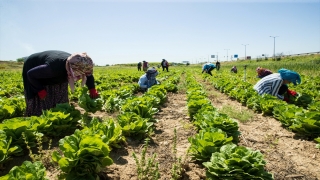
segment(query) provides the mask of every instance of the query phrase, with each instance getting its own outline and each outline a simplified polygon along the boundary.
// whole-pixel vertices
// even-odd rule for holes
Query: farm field
[[[254,70],[257,66],[270,67],[275,72],[278,66],[287,67],[278,62],[262,61],[264,62],[234,62],[222,63],[221,71],[214,71],[212,77],[201,73],[201,65],[183,66],[170,66],[170,72],[160,72],[159,78],[161,85],[149,93],[143,94],[137,90],[136,83],[142,73],[137,71],[135,67],[124,67],[121,71],[114,67],[96,67],[94,73],[97,83],[97,87],[103,100],[103,106],[87,114],[78,99],[81,95],[81,90],[77,91],[75,95],[70,95],[70,101],[81,114],[81,118],[72,123],[72,131],[62,132],[58,135],[43,131],[44,137],[48,137],[51,141],[36,142],[31,154],[27,147],[23,147],[23,152],[5,156],[7,161],[0,161],[0,177],[6,175],[13,166],[20,166],[25,160],[32,161],[41,161],[45,168],[46,178],[51,179],[58,179],[59,176],[72,173],[64,173],[58,163],[52,161],[52,155],[56,152],[63,153],[58,143],[62,138],[73,135],[75,128],[84,131],[91,121],[109,122],[108,127],[113,127],[110,120],[119,121],[123,112],[136,112],[135,106],[143,107],[133,102],[140,101],[146,106],[152,101],[152,107],[140,116],[144,118],[148,117],[147,124],[151,123],[143,132],[136,132],[122,130],[125,135],[125,142],[120,134],[116,134],[119,141],[110,139],[106,142],[110,148],[109,156],[114,162],[96,172],[99,179],[189,179],[198,180],[208,178],[206,172],[208,168],[201,163],[210,161],[207,156],[196,155],[195,144],[191,145],[189,138],[199,136],[203,126],[201,116],[206,115],[203,104],[209,104],[209,109],[226,118],[226,122],[237,123],[238,140],[227,131],[228,138],[233,137],[233,143],[261,153],[265,162],[264,170],[258,177],[265,179],[271,178],[265,172],[271,173],[274,179],[294,179],[315,180],[320,179],[320,150],[316,147],[318,143],[314,139],[320,136],[320,115],[316,114],[309,118],[308,122],[312,120],[313,124],[311,129],[301,127],[308,127],[305,119],[300,120],[301,126],[297,122],[293,122],[280,112],[285,104],[273,99],[265,99],[260,101],[272,104],[265,109],[266,105],[248,106],[250,97],[246,94],[239,98],[237,94],[243,94],[241,90],[251,86],[257,81]],[[298,66],[294,70],[302,74],[302,84],[292,88],[301,94],[306,93],[303,97],[310,97],[309,105],[296,100],[287,111],[302,111],[307,117],[308,112],[319,112],[318,105],[320,98],[318,82],[311,80],[319,77],[319,70],[315,65],[320,62],[319,56],[305,58],[309,63],[305,63],[304,67]],[[0,92],[1,101],[17,98],[16,102],[21,103],[22,100],[18,98],[22,93],[20,72],[7,70],[0,74],[2,78],[0,82],[1,87]],[[12,118],[22,117],[23,104],[20,108],[14,107],[11,113],[16,115],[5,114],[4,105],[0,103],[2,110],[0,115],[2,124]],[[137,169],[143,166],[141,157],[145,157],[146,161],[151,160],[150,170],[139,174]],[[239,74],[230,74],[229,69],[236,63],[239,70]],[[300,64],[300,60],[283,60],[284,64],[293,61]],[[150,177],[159,171],[159,177]],[[206,99],[203,103],[198,104],[202,97]],[[229,144],[225,138],[219,142]],[[241,67],[248,64],[246,72]],[[197,97],[193,104],[191,102],[193,97]],[[153,165],[158,163],[158,171]],[[225,174],[217,179],[225,179]],[[208,132],[219,133],[212,129]],[[187,152],[192,145],[193,151]],[[158,94],[158,98],[150,98]],[[148,178],[142,177],[150,173]],[[140,119],[134,115],[130,117]],[[246,81],[242,84],[245,75]],[[191,96],[192,92],[198,95]],[[236,174],[229,173],[229,177],[231,176]],[[147,136],[149,140],[146,147]],[[10,86],[7,82],[13,82]],[[39,145],[43,148],[39,151]],[[136,154],[136,160],[132,153]],[[12,146],[19,143],[12,143]],[[152,155],[156,155],[153,160]]]

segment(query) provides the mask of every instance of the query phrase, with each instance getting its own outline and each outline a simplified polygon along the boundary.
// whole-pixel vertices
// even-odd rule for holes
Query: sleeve
[[[279,98],[279,99],[283,99],[285,97],[283,96],[278,94],[280,88],[282,84],[283,80],[276,80],[278,81],[274,81],[271,87],[273,87],[269,90],[271,91],[270,94]]]
[[[95,80],[94,82],[94,76],[92,75],[88,76],[87,77],[86,86],[87,86],[89,90],[95,88],[95,83],[94,85]]]
[[[31,69],[27,72],[27,77],[30,83],[30,85],[32,89],[34,92],[38,92],[44,89],[44,85],[41,84],[40,80],[43,79],[47,79],[52,78],[56,76],[54,72],[53,73],[52,68],[47,65],[39,65],[41,66],[37,66]]]
[[[203,68],[203,70],[206,70],[207,69],[207,65],[204,65]]]
[[[142,77],[140,78],[138,83],[141,88],[147,88],[147,78],[146,77]]]

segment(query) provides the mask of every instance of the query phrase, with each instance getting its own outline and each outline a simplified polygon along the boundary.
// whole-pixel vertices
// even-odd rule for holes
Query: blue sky
[[[273,57],[274,43],[275,38],[275,53],[294,54],[320,51],[320,0],[206,0],[124,0],[41,0],[0,0],[0,60],[15,60],[20,57],[47,50],[62,50],[70,53],[79,52],[87,52],[96,64],[100,65],[124,63],[133,63],[145,60],[151,62],[159,62],[163,59],[173,62],[189,61],[193,63],[201,61],[215,61],[217,58],[210,58],[211,55],[218,55],[219,60],[229,60],[232,55],[237,54],[240,58],[246,55],[255,58],[264,54]],[[274,38],[269,36],[279,36]]]

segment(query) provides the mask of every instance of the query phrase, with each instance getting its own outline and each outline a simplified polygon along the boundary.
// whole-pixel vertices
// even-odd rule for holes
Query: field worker
[[[168,73],[168,71],[169,63],[164,59],[162,59],[161,65],[164,72],[165,68]]]
[[[55,107],[57,103],[69,103],[68,94],[68,84],[69,84],[71,91],[74,92],[74,83],[81,79],[82,81],[82,87],[85,83],[89,89],[90,97],[93,98],[98,98],[98,93],[95,88],[93,74],[93,60],[85,53],[80,53],[70,54],[66,52],[53,50],[47,51],[36,53],[29,56],[26,60],[23,66],[23,71],[22,75],[23,77],[24,89],[26,104],[26,111],[25,116],[30,116],[34,115],[37,116],[42,114],[42,110],[46,110]]]
[[[258,78],[262,78],[273,73],[271,70],[265,68],[259,67],[256,69],[256,71],[258,75],[257,76]]]
[[[147,62],[144,60],[143,59],[142,65],[143,71],[146,72],[148,70],[149,66],[148,62]]]
[[[220,62],[218,60],[216,63],[216,70],[219,71],[220,67]]]
[[[237,73],[237,69],[236,66],[233,66],[230,71],[234,73]]]
[[[287,84],[282,84],[279,90],[278,94],[284,94],[285,96],[284,100],[288,102],[289,102],[289,96],[295,96],[299,95],[294,91],[293,90],[289,90]],[[258,74],[257,78],[262,78],[268,75],[273,74],[273,72],[271,70],[259,67],[256,70],[256,71]],[[286,93],[288,94],[285,94]]]
[[[138,71],[142,71],[141,70],[142,63],[140,62],[138,62],[137,67],[138,67]]]
[[[159,83],[156,79],[157,74],[158,76],[158,71],[154,68],[156,67],[151,67],[153,68],[149,68],[144,75],[141,76],[138,83],[140,87],[143,92],[148,91],[146,90],[154,85],[159,84]]]
[[[279,73],[274,73],[264,77],[255,84],[253,88],[257,91],[257,93],[261,95],[264,94],[269,94],[277,97],[282,100],[284,100],[288,102],[288,99],[285,99],[283,95],[286,91],[281,92],[279,88],[283,85],[287,85],[290,83],[294,83],[292,84],[296,85],[301,83],[301,79],[300,75],[296,72],[282,68],[277,72]]]
[[[202,73],[205,72],[211,75],[212,77],[212,75],[211,71],[215,68],[217,67],[213,64],[211,63],[207,63],[203,65],[202,69]]]

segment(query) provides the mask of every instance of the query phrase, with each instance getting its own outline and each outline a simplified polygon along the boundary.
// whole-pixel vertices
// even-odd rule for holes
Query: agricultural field
[[[27,175],[35,179],[110,179],[114,180],[141,179],[189,179],[193,180],[208,179],[239,179],[320,180],[320,54],[300,57],[291,57],[277,61],[267,60],[222,62],[220,71],[213,70],[213,76],[201,73],[202,65],[178,66],[171,66],[168,73],[159,69],[159,74],[157,78],[162,84],[152,87],[147,93],[141,93],[137,84],[139,78],[143,73],[138,71],[134,65],[127,65],[107,67],[95,67],[94,72],[96,87],[101,97],[93,101],[89,98],[86,88],[81,88],[79,82],[74,94],[69,94],[70,104],[62,104],[50,110],[44,111],[40,117],[24,117],[23,113],[25,109],[21,71],[22,64],[0,62],[0,180],[9,179],[21,179]],[[294,86],[290,83],[289,88],[298,92],[299,96],[288,104],[271,96],[258,96],[251,87],[258,81],[255,70],[259,66],[270,69],[274,72],[283,67],[299,72],[302,78],[302,84]],[[238,74],[230,73],[230,68],[235,65],[238,67]]]

